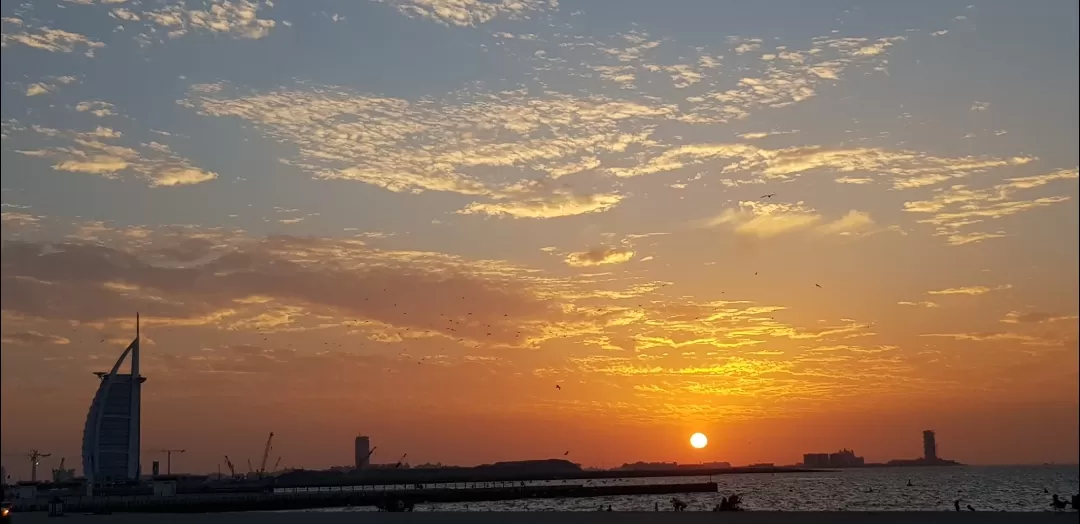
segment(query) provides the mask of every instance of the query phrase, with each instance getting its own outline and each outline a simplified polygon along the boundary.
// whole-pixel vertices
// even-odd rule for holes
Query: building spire
[[[138,312],[136,314],[136,336],[132,345],[131,364],[131,373],[134,380],[138,380],[139,375],[140,345],[140,316]]]

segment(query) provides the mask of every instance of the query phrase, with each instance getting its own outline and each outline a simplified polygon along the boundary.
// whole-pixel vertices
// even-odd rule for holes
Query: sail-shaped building
[[[140,441],[141,385],[146,379],[139,374],[140,343],[139,320],[136,316],[136,338],[130,343],[109,372],[95,372],[99,379],[99,386],[91,404],[84,428],[82,454],[83,473],[90,483],[106,483],[136,481],[140,478]],[[130,372],[126,374],[119,372],[124,360],[130,356]]]

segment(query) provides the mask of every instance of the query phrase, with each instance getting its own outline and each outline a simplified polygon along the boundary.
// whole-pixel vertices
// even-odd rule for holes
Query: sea
[[[686,511],[710,511],[724,495],[739,494],[744,510],[793,511],[954,511],[954,501],[958,500],[965,511],[969,504],[977,511],[1037,512],[1054,510],[1050,503],[1055,493],[1065,500],[1080,492],[1080,466],[973,466],[846,469],[819,473],[765,473],[653,478],[624,478],[549,482],[553,484],[648,484],[717,482],[718,493],[694,493],[674,495],[641,495],[579,498],[539,499],[462,503],[418,504],[413,511],[597,511],[611,507],[613,511],[672,511],[671,498],[675,496],[687,504]],[[372,507],[322,508],[313,511],[375,511]],[[548,482],[529,482],[533,485],[542,485]]]

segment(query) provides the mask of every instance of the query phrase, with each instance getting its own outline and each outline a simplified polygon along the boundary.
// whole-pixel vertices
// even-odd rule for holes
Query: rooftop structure
[[[140,479],[140,443],[141,385],[146,379],[139,374],[140,342],[138,315],[136,316],[136,337],[127,347],[109,372],[96,372],[100,382],[90,407],[84,427],[82,455],[83,473],[88,480],[95,483],[132,481]],[[120,367],[130,354],[130,373],[119,373]]]

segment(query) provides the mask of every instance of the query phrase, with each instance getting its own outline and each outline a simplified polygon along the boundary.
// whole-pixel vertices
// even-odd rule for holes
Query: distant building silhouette
[[[97,372],[99,386],[91,404],[84,427],[82,453],[83,474],[91,482],[111,482],[134,481],[140,479],[141,385],[146,379],[139,374],[140,342],[138,315],[136,321],[136,337],[127,347],[109,372]],[[130,353],[130,373],[124,374],[117,372]]]
[[[803,462],[803,466],[811,468],[837,468],[860,467],[866,465],[863,457],[855,455],[854,451],[849,449],[842,449],[834,453],[812,453],[804,454]]]
[[[807,453],[803,455],[803,466],[811,468],[828,468],[829,455],[826,453]]]
[[[935,432],[932,430],[925,430],[923,433],[923,444],[924,454],[923,459],[928,463],[933,463],[938,462],[938,457],[937,453]]]
[[[369,436],[359,435],[355,438],[354,445],[354,462],[356,470],[368,467],[370,464],[370,457],[371,453]]]
[[[925,430],[923,433],[923,457],[916,459],[907,459],[891,460],[886,463],[890,466],[953,466],[962,464],[955,461],[940,458],[937,453],[936,440],[936,436],[934,430]]]

